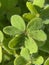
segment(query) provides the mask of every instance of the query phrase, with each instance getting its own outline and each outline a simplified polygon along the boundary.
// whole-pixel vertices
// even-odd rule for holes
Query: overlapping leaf
[[[49,53],[49,32],[47,35],[47,39],[45,43],[41,48],[40,46],[40,50],[41,50],[45,52]]]
[[[42,29],[43,25],[42,20],[41,18],[35,18],[31,20],[28,24],[28,26],[27,26],[30,31],[41,29]]]
[[[33,64],[38,65],[39,65],[43,64],[44,60],[45,59],[41,56],[40,56],[34,60],[33,63]]]
[[[14,49],[14,50],[22,48],[20,47],[23,46],[24,42],[24,38],[23,35],[19,35],[15,37],[11,40],[10,40],[8,45],[10,49]]]
[[[38,47],[35,41],[30,37],[28,38],[26,38],[25,45],[25,47],[29,50],[31,54],[33,53],[37,53],[38,51]]]
[[[35,40],[42,41],[46,41],[47,40],[47,36],[43,30],[35,30],[33,31],[32,31],[29,33],[31,37],[35,39]]]
[[[10,49],[9,49],[8,45],[10,38],[5,39],[7,38],[5,38],[2,44],[3,49],[8,53],[12,55],[13,53],[14,55],[14,51]]]
[[[20,55],[28,61],[30,61],[30,53],[27,48],[22,48]]]
[[[20,56],[14,60],[14,65],[26,65],[27,62],[26,61],[23,57]]]
[[[24,19],[28,21],[27,22],[34,18],[36,16],[30,13],[24,13],[23,16]]]
[[[4,28],[3,31],[4,33],[10,35],[10,36],[14,36],[22,33],[16,28],[12,26],[8,26]]]
[[[47,19],[44,21],[42,22],[46,25],[47,24],[49,24],[49,19]]]
[[[32,14],[35,15],[39,13],[37,11],[31,2],[28,2],[26,3],[27,7]]]

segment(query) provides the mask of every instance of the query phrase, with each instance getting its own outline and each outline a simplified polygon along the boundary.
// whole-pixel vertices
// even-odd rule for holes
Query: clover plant
[[[0,0],[0,65],[49,65],[49,1],[47,0]]]

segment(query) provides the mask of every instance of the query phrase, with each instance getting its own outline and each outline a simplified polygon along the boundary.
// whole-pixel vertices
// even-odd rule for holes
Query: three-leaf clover
[[[31,62],[31,58],[30,55],[32,55],[33,53],[37,53],[38,52],[38,47],[36,41],[35,40],[37,40],[37,41],[42,41],[43,42],[46,41],[47,37],[44,31],[42,30],[43,29],[43,22],[41,18],[37,17],[33,19],[26,25],[26,23],[24,21],[22,17],[18,15],[14,15],[11,17],[11,24],[12,26],[7,26],[3,29],[3,31],[6,34],[10,35],[10,36],[13,36],[13,38],[9,41],[8,46],[11,50],[17,50],[17,49],[21,49],[21,51],[20,51],[20,57],[18,57],[18,61],[17,58],[14,60],[14,65],[17,65],[17,64],[19,65],[18,63],[20,61],[20,63],[22,65],[24,61],[25,60],[29,62],[30,61]],[[23,58],[25,59],[22,61]],[[23,56],[21,57],[21,56]],[[22,62],[22,63],[21,63]]]
[[[37,49],[39,49],[36,47],[37,45],[36,42],[31,38],[28,37],[28,35],[29,34],[26,29],[29,28],[29,26],[28,27],[25,24],[24,20],[22,19],[22,17],[19,16],[19,15],[14,15],[11,17],[11,24],[12,26],[8,26],[3,29],[4,33],[8,34],[8,35],[11,35],[15,37],[10,41],[8,46],[9,46],[9,48],[13,49],[12,48],[16,48],[20,46],[21,47],[22,45],[21,44],[24,44],[25,46],[25,48],[30,38],[30,43],[29,44],[31,43],[32,48],[30,48],[30,50],[29,50],[31,53],[34,53],[33,51],[37,52]],[[28,41],[26,40],[26,42],[22,41],[25,40],[25,38],[27,38],[28,37]],[[34,49],[34,45],[36,47],[36,49]],[[23,39],[24,36],[26,37]],[[14,33],[12,33],[12,30]],[[10,30],[10,29],[12,29]],[[17,33],[19,33],[17,34]],[[13,34],[13,35],[12,35]],[[26,43],[27,42],[27,43]],[[24,43],[25,43],[25,44]],[[28,46],[29,47],[29,46]]]

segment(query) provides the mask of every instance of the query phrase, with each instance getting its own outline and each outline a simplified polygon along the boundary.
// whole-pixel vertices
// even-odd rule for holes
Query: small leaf
[[[41,56],[40,56],[34,60],[33,63],[33,64],[38,65],[39,65],[43,64],[44,60],[45,59]]]
[[[39,13],[37,11],[31,2],[27,2],[26,5],[30,12],[35,15]]]
[[[45,0],[33,0],[33,4],[40,7],[41,8],[45,7],[44,6]]]
[[[16,49],[20,47],[18,45],[19,41],[19,37],[15,37],[11,40],[10,40],[8,45],[10,49]]]
[[[4,37],[2,32],[0,30],[0,42],[3,42]]]
[[[43,21],[44,24],[49,24],[49,19],[45,19],[47,20]]]
[[[44,6],[44,10],[45,9],[49,8],[49,4],[47,4]]]
[[[38,52],[38,47],[35,41],[30,37],[28,38],[26,38],[25,43],[25,47],[29,50],[31,54],[34,53]]]
[[[22,57],[20,56],[14,60],[14,65],[26,65],[26,60]]]
[[[36,42],[38,46],[38,47],[42,47],[45,43],[45,41],[37,41],[36,39]]]
[[[28,21],[29,21],[36,16],[30,13],[24,13],[23,16],[24,19]]]
[[[42,41],[46,41],[47,40],[47,36],[43,30],[35,30],[33,31],[32,31],[29,33],[31,37],[35,39],[35,40]]]
[[[30,31],[35,30],[41,29],[43,26],[42,19],[40,18],[35,18],[31,20],[28,24],[28,26],[27,26]]]
[[[8,45],[10,49],[17,50],[15,49],[20,49],[24,42],[24,36],[23,35],[19,35],[15,37],[11,40],[10,40]]]
[[[29,49],[23,48],[21,49],[21,53],[20,53],[22,57],[26,59],[28,61],[30,61],[30,54],[28,50]]]
[[[2,47],[0,45],[0,64],[2,61]]]
[[[11,21],[12,27],[13,25],[16,29],[17,27],[17,30],[19,30],[23,32],[25,31],[25,23],[23,19],[18,15],[14,15],[11,17]]]
[[[4,33],[9,35],[14,36],[22,33],[19,31],[19,30],[12,26],[6,26],[3,30]]]
[[[49,35],[47,35],[47,39],[44,45],[39,48],[40,50],[49,54]],[[49,34],[49,33],[48,32],[48,34]]]
[[[14,55],[14,51],[9,48],[8,45],[8,44],[10,40],[10,38],[4,38],[2,45],[3,48],[7,53],[12,55],[13,53]]]
[[[49,59],[48,57],[44,64],[45,65],[49,65]]]

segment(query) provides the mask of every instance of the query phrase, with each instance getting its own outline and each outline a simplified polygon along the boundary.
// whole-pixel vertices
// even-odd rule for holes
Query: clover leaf
[[[9,46],[10,49],[14,49],[14,50],[22,48],[20,47],[23,46],[24,42],[24,35],[20,35],[13,37],[9,42],[8,46]]]
[[[24,12],[23,17],[25,20],[26,21],[28,22],[36,16],[34,15],[29,12],[30,13],[25,13]]]
[[[20,31],[16,28],[12,26],[8,26],[4,27],[3,31],[5,32],[3,33],[10,35],[10,36],[14,36],[22,33],[20,32],[22,31]]]
[[[38,51],[38,47],[35,41],[30,37],[28,38],[26,38],[25,42],[25,46],[30,52],[30,54],[35,53],[39,52]]]
[[[37,11],[31,2],[28,2],[26,3],[27,7],[32,14],[35,15],[39,13]]]
[[[14,60],[14,65],[26,65],[27,62],[26,61],[23,57],[20,56]]]
[[[11,38],[4,38],[2,45],[3,48],[8,54],[13,55],[15,51],[11,50],[8,46],[8,44]]]
[[[40,56],[32,62],[34,63],[32,64],[39,65],[43,64],[44,60],[45,59],[41,56]]]
[[[20,55],[28,61],[30,61],[30,53],[28,49],[26,48],[22,48],[20,54]]]
[[[25,24],[23,19],[18,15],[13,15],[11,18],[11,22],[12,26],[13,26],[19,30],[23,32],[25,31]]]
[[[47,36],[43,30],[35,30],[33,31],[32,31],[29,33],[31,37],[35,39],[35,40],[42,41],[46,41],[47,40]]]
[[[42,29],[43,25],[42,20],[41,18],[36,18],[32,19],[28,24],[27,27],[30,31],[35,30]]]
[[[44,21],[42,22],[46,25],[47,24],[49,24],[49,19],[47,19]]]

